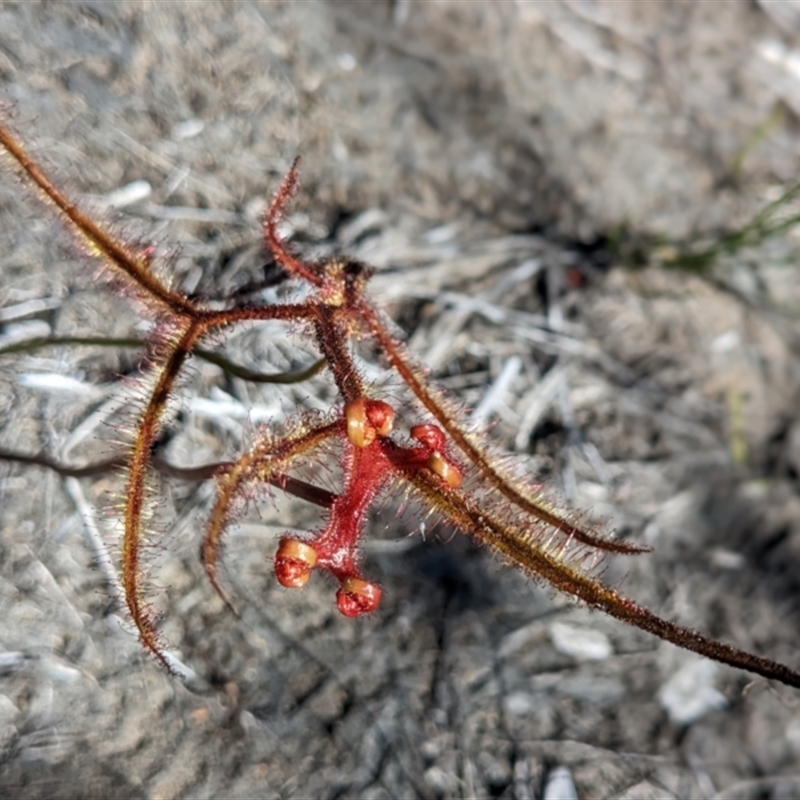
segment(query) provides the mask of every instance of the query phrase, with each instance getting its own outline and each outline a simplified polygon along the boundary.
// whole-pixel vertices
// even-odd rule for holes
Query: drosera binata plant
[[[142,644],[168,671],[172,666],[147,594],[143,550],[154,535],[149,519],[155,501],[149,475],[155,468],[196,479],[215,478],[216,494],[202,546],[204,569],[212,585],[229,606],[218,571],[225,535],[239,503],[267,483],[326,509],[325,524],[315,534],[282,537],[273,562],[277,581],[289,588],[303,587],[316,569],[330,573],[337,582],[336,605],[349,618],[373,612],[381,601],[381,586],[362,573],[358,551],[375,499],[392,484],[400,484],[422,504],[521,570],[609,615],[700,655],[800,688],[800,674],[786,666],[713,639],[657,616],[601,582],[597,564],[601,554],[635,555],[648,549],[604,536],[573,516],[554,507],[536,488],[504,469],[479,436],[459,421],[458,409],[426,377],[366,292],[372,272],[364,263],[340,257],[310,263],[295,255],[278,233],[282,214],[298,188],[298,161],[294,162],[265,213],[263,227],[266,247],[301,293],[299,300],[269,304],[203,302],[190,297],[161,278],[154,248],[123,241],[78,208],[51,181],[5,124],[0,123],[0,143],[13,169],[61,216],[73,235],[139,303],[152,322],[145,396],[137,415],[132,445],[124,458],[76,471],[43,458],[0,451],[0,458],[39,464],[66,474],[87,474],[121,463],[126,475],[120,572],[124,599]],[[339,399],[328,413],[300,414],[284,432],[261,427],[249,449],[235,461],[178,471],[153,455],[181,371],[192,356],[210,357],[202,344],[244,322],[276,320],[294,324],[315,345],[336,386]],[[360,374],[351,346],[359,340],[370,340],[414,396],[417,417],[408,421],[408,436],[397,433],[397,409]],[[289,471],[312,460],[336,458],[341,469],[341,491],[334,493],[291,476]]]

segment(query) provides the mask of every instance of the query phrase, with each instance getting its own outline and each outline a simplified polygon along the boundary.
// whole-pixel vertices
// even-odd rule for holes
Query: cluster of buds
[[[275,571],[278,582],[289,588],[299,588],[308,584],[312,569],[319,568],[329,571],[339,582],[336,600],[339,611],[345,616],[354,617],[374,611],[379,605],[382,593],[379,585],[363,578],[359,570],[358,544],[363,534],[367,511],[375,498],[392,477],[401,477],[410,470],[427,470],[441,482],[443,490],[459,488],[463,479],[463,471],[446,452],[446,436],[438,426],[431,424],[414,426],[409,433],[414,445],[399,445],[391,438],[395,417],[395,410],[386,402],[360,397],[344,405],[342,428],[346,448],[344,490],[332,503],[326,528],[309,540],[285,537],[281,541],[275,557]]]

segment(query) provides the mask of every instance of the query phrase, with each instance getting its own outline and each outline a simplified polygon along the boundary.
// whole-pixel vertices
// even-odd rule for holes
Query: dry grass
[[[764,45],[789,35],[750,4],[582,4],[376,4],[5,4],[0,10],[0,69],[4,99],[15,103],[15,126],[80,197],[108,216],[107,198],[134,181],[148,181],[150,194],[120,211],[120,229],[174,247],[177,279],[206,293],[235,291],[260,275],[257,215],[292,155],[302,153],[306,180],[292,223],[310,253],[343,249],[381,269],[374,287],[435,375],[491,428],[494,441],[566,500],[657,549],[653,556],[610,562],[610,579],[624,578],[627,592],[667,616],[794,665],[798,664],[798,336],[791,237],[730,256],[714,281],[654,268],[632,271],[602,262],[594,238],[618,225],[671,239],[745,221],[798,170],[795,122],[791,113],[737,161],[776,105],[792,108],[794,85]],[[409,797],[541,797],[558,767],[567,767],[580,797],[783,797],[799,794],[800,718],[796,693],[723,669],[710,676],[688,656],[545,592],[445,530],[419,532],[420,518],[387,505],[368,554],[386,589],[381,613],[358,624],[337,617],[325,584],[292,595],[276,587],[269,565],[276,535],[313,524],[309,507],[277,498],[246,519],[228,546],[225,565],[243,619],[231,619],[202,579],[197,553],[210,487],[166,482],[163,513],[170,525],[152,566],[167,636],[194,677],[184,685],[152,665],[116,615],[110,588],[116,531],[104,509],[117,486],[116,477],[65,482],[50,473],[3,466],[0,472],[0,787],[17,797]],[[127,378],[137,370],[137,351],[87,347],[40,351],[0,362],[0,445],[43,450],[78,464],[106,456],[123,423]],[[2,342],[35,335],[139,335],[134,307],[99,284],[48,214],[12,180],[0,178]],[[332,391],[324,376],[291,388],[248,384],[199,361],[184,387],[183,406],[165,450],[172,460],[189,465],[237,453],[255,422],[326,404]],[[254,370],[298,368],[314,360],[280,325],[248,328],[225,342],[225,351]],[[690,723],[677,719],[694,701],[704,713]],[[680,694],[675,680],[687,669],[691,690]]]

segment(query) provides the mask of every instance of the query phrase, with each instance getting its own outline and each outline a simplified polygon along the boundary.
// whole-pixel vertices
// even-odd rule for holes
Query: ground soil
[[[793,2],[377,2],[151,3],[71,2],[0,4],[0,93],[4,117],[73,198],[129,240],[156,241],[174,283],[206,296],[228,296],[265,277],[258,216],[294,155],[301,154],[303,185],[289,221],[298,247],[317,257],[342,251],[375,265],[374,295],[404,330],[414,353],[508,458],[509,467],[620,536],[653,546],[652,555],[608,560],[605,576],[657,613],[793,666],[799,666],[800,451],[797,254],[793,232],[727,255],[705,275],[667,268],[672,253],[743,226],[798,175],[798,16]],[[130,631],[97,558],[116,554],[119,475],[69,481],[43,469],[0,466],[0,795],[19,798],[418,797],[589,798],[758,798],[800,796],[800,697],[796,691],[706,662],[579,606],[524,577],[469,540],[387,497],[375,519],[364,558],[385,589],[380,612],[356,623],[338,616],[324,579],[295,594],[277,587],[270,566],[276,535],[315,526],[315,509],[280,496],[254,498],[228,542],[223,575],[241,618],[231,616],[204,580],[197,552],[214,487],[163,480],[148,562],[164,638],[193,675],[184,682],[152,663]],[[107,281],[46,207],[7,170],[0,179],[0,345],[40,335],[146,336],[147,311]],[[71,346],[0,358],[0,446],[86,464],[117,452],[128,432],[142,357],[136,349]],[[172,461],[188,465],[229,457],[247,446],[257,426],[336,399],[326,376],[291,387],[248,384],[199,361],[188,373],[161,448]],[[214,344],[234,359],[262,372],[298,368],[316,356],[295,330],[254,325]],[[334,487],[337,474],[313,463],[307,472]],[[379,358],[363,352],[371,380],[383,380]]]

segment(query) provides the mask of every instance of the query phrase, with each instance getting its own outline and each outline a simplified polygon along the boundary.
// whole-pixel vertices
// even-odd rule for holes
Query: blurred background
[[[800,549],[797,192],[800,116],[800,2],[397,2],[97,2],[0,4],[0,93],[5,118],[72,197],[130,241],[156,241],[172,281],[198,296],[274,300],[280,291],[260,242],[259,215],[295,154],[302,155],[302,188],[286,222],[298,249],[311,258],[344,251],[377,267],[372,293],[404,330],[411,349],[517,471],[610,531],[654,547],[653,555],[608,560],[605,578],[663,616],[793,666],[800,664],[798,582]],[[203,579],[198,550],[214,487],[160,480],[159,529],[147,556],[164,635],[188,674],[185,681],[167,675],[144,655],[109,590],[119,533],[113,514],[122,482],[113,474],[78,480],[4,463],[0,475],[0,795],[23,798],[210,797],[775,798],[800,795],[800,701],[796,692],[697,658],[558,597],[414,509],[383,502],[364,550],[368,570],[385,588],[380,612],[357,623],[339,616],[324,579],[295,594],[277,587],[270,566],[277,536],[318,525],[314,508],[279,496],[254,498],[229,538],[222,577],[242,618],[232,617]],[[0,178],[0,446],[86,465],[119,452],[143,355],[137,347],[65,346],[2,355],[2,349],[41,336],[143,337],[148,327],[134,301],[109,287],[45,206],[7,170]],[[189,371],[160,448],[172,462],[188,466],[236,455],[263,422],[279,426],[299,409],[327,408],[336,395],[325,375],[291,386],[247,383],[199,360]],[[213,344],[228,357],[262,373],[302,368],[316,357],[291,328],[253,324]],[[371,380],[386,381],[378,357],[363,353]],[[311,463],[308,475],[335,487],[335,472]],[[405,403],[402,387],[389,380],[384,391]]]

